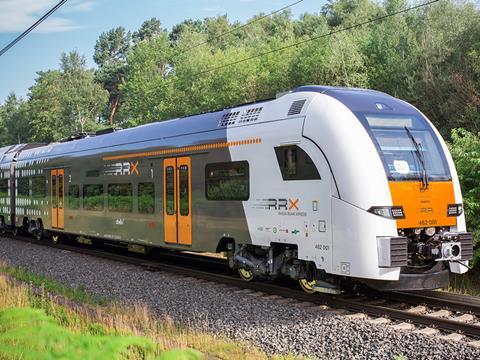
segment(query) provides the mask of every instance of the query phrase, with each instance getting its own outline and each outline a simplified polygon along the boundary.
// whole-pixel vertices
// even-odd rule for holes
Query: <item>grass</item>
[[[450,280],[450,285],[448,291],[463,294],[475,296],[480,296],[480,266],[476,266],[475,268],[462,275],[452,274]]]
[[[107,298],[91,295],[86,292],[84,287],[80,286],[76,288],[66,286],[56,281],[40,275],[38,275],[28,271],[22,267],[14,267],[0,262],[0,273],[17,279],[18,280],[39,288],[43,288],[45,291],[64,296],[76,302],[104,306],[114,301],[114,298]]]
[[[170,318],[158,319],[143,304],[125,305],[113,300],[94,297],[90,295],[82,288],[73,289],[52,280],[6,264],[0,264],[0,273],[8,276],[0,276],[0,359],[39,359],[39,354],[49,354],[53,356],[44,358],[63,358],[53,355],[47,351],[65,352],[64,359],[97,358],[83,354],[84,347],[93,350],[92,355],[100,347],[104,349],[99,358],[105,359],[106,351],[112,349],[112,358],[139,359],[167,359],[170,355],[174,359],[182,359],[181,354],[177,353],[169,354],[164,352],[179,349],[193,349],[204,354],[204,358],[237,359],[293,359],[295,356],[269,356],[248,344],[209,334],[198,326],[193,327],[179,326]],[[82,305],[71,307],[58,300],[53,294],[57,294]],[[8,277],[16,278],[26,284],[11,283]],[[185,359],[197,359],[195,353],[189,353]],[[45,343],[44,338],[58,339],[52,343]],[[29,350],[34,350],[36,357],[28,357]]]

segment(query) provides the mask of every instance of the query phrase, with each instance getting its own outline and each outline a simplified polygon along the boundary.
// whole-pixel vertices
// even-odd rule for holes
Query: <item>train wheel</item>
[[[56,245],[59,244],[61,239],[60,240],[60,235],[56,234],[55,234],[53,235],[52,236],[52,243]]]
[[[248,282],[253,280],[253,272],[250,270],[244,268],[240,268],[239,267],[238,272],[240,276],[243,280]]]
[[[310,294],[315,293],[315,291],[314,289],[316,284],[316,280],[309,281],[306,279],[300,279],[298,282],[303,291]]]

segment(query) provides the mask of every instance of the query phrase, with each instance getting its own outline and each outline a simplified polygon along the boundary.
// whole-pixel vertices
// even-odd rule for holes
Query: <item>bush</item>
[[[473,264],[479,263],[480,257],[480,187],[480,133],[475,134],[463,129],[454,129],[452,132],[452,139],[449,145],[450,151],[454,160],[461,185],[463,196],[464,208],[468,230],[473,233],[475,251]]]

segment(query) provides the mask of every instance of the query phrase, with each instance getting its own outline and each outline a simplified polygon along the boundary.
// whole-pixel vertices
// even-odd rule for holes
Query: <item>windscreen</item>
[[[445,157],[439,142],[435,134],[428,123],[423,118],[412,115],[407,115],[373,114],[364,113],[358,114],[362,121],[369,131],[377,147],[385,167],[389,180],[410,180],[421,179],[425,170],[429,180],[450,180],[451,178]]]

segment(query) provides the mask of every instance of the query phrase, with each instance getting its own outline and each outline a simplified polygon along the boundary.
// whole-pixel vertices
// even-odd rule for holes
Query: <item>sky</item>
[[[136,31],[145,20],[155,17],[162,21],[162,26],[168,29],[186,19],[201,19],[218,15],[227,14],[231,21],[238,20],[244,22],[252,16],[261,12],[269,13],[297,1],[295,0],[210,0],[198,1],[192,0],[70,0],[35,30],[0,57],[0,103],[1,105],[12,90],[16,95],[24,98],[27,96],[29,87],[33,85],[38,71],[58,68],[61,53],[76,50],[87,57],[89,67],[95,67],[92,59],[95,42],[101,33],[121,25],[131,31]],[[5,46],[53,7],[60,0],[0,0],[0,49]],[[304,0],[290,8],[295,16],[308,12],[319,13],[326,0]]]

